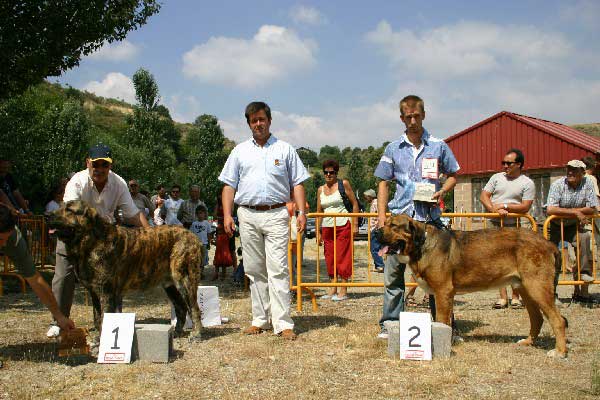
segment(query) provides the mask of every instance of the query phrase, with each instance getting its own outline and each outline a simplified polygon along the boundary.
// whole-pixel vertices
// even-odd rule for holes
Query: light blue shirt
[[[218,179],[225,184],[233,187],[236,191],[234,202],[239,205],[271,205],[290,201],[290,194],[294,186],[298,185],[310,177],[295,149],[289,144],[276,138],[272,134],[263,147],[259,146],[253,138],[239,144],[232,150]]]
[[[430,183],[435,185],[437,191],[441,188],[440,179],[422,178],[422,159],[438,159],[438,178],[440,173],[451,174],[456,172],[461,168],[448,145],[442,140],[431,136],[425,129],[422,136],[422,146],[415,159],[414,152],[415,147],[404,134],[401,139],[388,144],[380,161],[374,173],[375,176],[386,181],[395,180],[397,184],[394,198],[387,204],[392,214],[405,214],[419,221],[434,220],[440,217],[441,211],[437,205],[430,203],[413,201],[415,190],[415,183]]]

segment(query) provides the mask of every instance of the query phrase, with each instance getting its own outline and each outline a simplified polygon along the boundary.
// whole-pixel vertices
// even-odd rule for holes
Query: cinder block
[[[452,328],[445,324],[438,322],[433,322],[431,327],[432,331],[432,354],[434,358],[449,358],[451,354],[452,334]]]
[[[384,321],[384,326],[388,333],[388,355],[392,357],[399,357],[400,351],[400,324],[399,320],[395,321]]]
[[[165,363],[169,362],[169,357],[173,348],[173,330],[172,326],[165,324],[136,324],[133,342],[133,355],[136,360],[142,360],[161,363]]]

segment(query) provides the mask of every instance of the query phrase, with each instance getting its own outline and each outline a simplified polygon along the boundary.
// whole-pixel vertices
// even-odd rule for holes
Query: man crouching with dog
[[[96,209],[100,216],[110,222],[115,223],[114,213],[117,208],[122,210],[127,223],[134,226],[150,227],[147,220],[134,203],[126,182],[119,176],[111,171],[113,161],[110,147],[103,144],[97,144],[89,149],[89,153],[86,161],[87,169],[76,173],[67,184],[63,200],[65,203],[72,200],[79,200]],[[52,283],[52,290],[62,314],[69,316],[73,300],[75,285],[74,267],[67,262],[66,255],[66,249],[63,241],[58,239],[56,249],[56,261],[55,272]],[[60,327],[55,322],[50,327],[47,333],[47,337],[57,337],[60,333]]]
[[[42,303],[46,306],[53,316],[60,328],[67,331],[75,327],[74,323],[61,312],[49,286],[40,274],[36,270],[26,242],[16,225],[17,221],[11,210],[6,206],[0,203],[0,251],[9,257],[13,263],[17,274],[21,275],[29,284]]]
[[[460,168],[451,150],[445,142],[432,136],[422,127],[425,116],[424,101],[416,95],[408,95],[399,102],[400,118],[406,127],[405,134],[400,138],[387,146],[374,174],[379,180],[377,201],[378,217],[378,228],[383,228],[386,221],[386,211],[388,207],[392,214],[405,214],[416,220],[443,227],[440,217],[441,210],[437,203],[456,185],[455,174]],[[384,276],[384,293],[383,314],[379,322],[381,327],[378,338],[387,339],[388,333],[383,325],[385,320],[398,320],[400,312],[404,311],[404,300],[405,284],[404,275],[406,264],[400,262],[397,254],[390,254],[385,261]],[[388,203],[389,181],[395,181],[397,185],[394,198]],[[435,301],[432,294],[429,298],[432,313],[435,319]],[[447,177],[445,183],[441,185],[440,176],[443,172]],[[423,193],[428,198],[423,199]],[[421,193],[421,197],[414,196]]]

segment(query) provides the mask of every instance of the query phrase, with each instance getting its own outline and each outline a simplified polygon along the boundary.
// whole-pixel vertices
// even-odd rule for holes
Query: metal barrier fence
[[[592,267],[591,274],[593,281],[588,283],[595,284],[599,284],[600,280],[598,276],[598,251],[600,236],[600,215],[588,216],[591,224],[582,227],[577,219],[553,215],[548,217],[545,221],[543,227],[543,235],[546,239],[551,240],[551,234],[550,230],[552,221],[559,221],[558,225],[554,223],[555,229],[560,229],[560,246],[562,262],[561,279],[559,279],[559,285],[580,285],[586,283],[581,278],[582,270],[582,255],[590,262]],[[565,240],[565,222],[567,220],[567,228],[571,228],[575,227],[575,246],[572,246],[574,254],[574,261],[576,269],[571,266],[569,252],[565,244],[572,242],[572,240]],[[581,246],[582,242],[581,237],[587,240],[588,234],[585,232],[589,232],[589,245]],[[571,272],[573,275],[573,280],[567,280],[567,272]],[[581,254],[587,250],[589,254]],[[592,230],[586,230],[589,225]]]
[[[47,229],[44,216],[19,216],[18,221],[18,227],[26,241],[33,260],[34,264],[41,268],[46,265],[47,257],[49,250],[50,243],[47,232]],[[2,256],[3,267],[0,273],[0,296],[3,295],[3,286],[2,277],[8,277],[15,278],[19,281],[22,293],[26,293],[26,287],[25,280],[19,275],[13,272],[14,268],[12,263],[6,255]]]
[[[317,310],[316,296],[310,288],[343,287],[384,287],[383,282],[374,282],[372,278],[371,263],[371,231],[367,228],[367,282],[354,282],[354,267],[355,263],[354,248],[354,236],[353,229],[351,229],[351,255],[352,275],[348,283],[337,282],[337,229],[335,221],[339,217],[350,217],[351,224],[355,224],[352,217],[366,217],[369,223],[371,218],[377,218],[377,213],[310,213],[306,216],[316,218],[316,237],[317,245],[316,268],[316,282],[304,282],[302,275],[303,267],[301,257],[296,257],[296,278],[294,283],[292,278],[294,274],[294,267],[291,263],[294,247],[297,254],[302,254],[302,245],[301,240],[288,244],[288,265],[290,273],[290,290],[297,292],[297,311],[302,311],[303,300],[301,291],[306,291],[310,296],[313,310]],[[320,267],[321,263],[320,248],[318,244],[320,232],[320,220],[324,217],[334,217],[334,222],[334,267],[334,282],[321,282],[320,276],[321,272]],[[461,221],[479,219],[484,229],[488,227],[488,219],[494,220],[499,219],[499,227],[504,227],[504,220],[496,213],[443,213],[442,218],[449,218],[452,227],[465,226]],[[507,218],[516,218],[516,226],[531,229],[537,232],[537,225],[535,220],[530,214],[519,214],[509,213]],[[416,282],[407,282],[405,286],[410,287],[417,286]],[[472,227],[471,222],[468,226]]]

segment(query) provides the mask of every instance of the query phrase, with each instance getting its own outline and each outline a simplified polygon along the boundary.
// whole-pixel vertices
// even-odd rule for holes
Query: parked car
[[[316,223],[315,218],[307,218],[306,229],[306,237],[310,239],[310,238],[314,238],[316,235]]]

